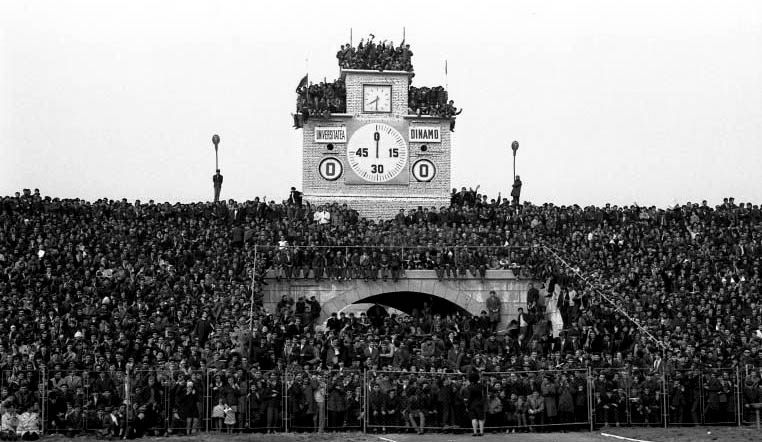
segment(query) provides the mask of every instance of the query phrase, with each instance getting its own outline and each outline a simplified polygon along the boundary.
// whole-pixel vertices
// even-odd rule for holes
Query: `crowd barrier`
[[[436,270],[439,277],[450,279],[477,277],[487,269],[520,270],[519,262],[528,262],[533,253],[533,248],[526,246],[452,246],[438,247],[416,246],[312,246],[308,247],[286,246],[270,246],[254,245],[256,253],[272,255],[273,259],[272,266],[272,276],[295,279],[312,277],[325,278],[364,278],[395,277],[390,266],[393,260],[399,264],[397,277],[402,276],[406,270]],[[294,262],[294,256],[300,251],[318,251],[326,256],[326,261],[318,266],[311,257],[299,265]],[[359,256],[366,251],[371,260],[360,263]],[[381,262],[381,255],[386,255],[388,261]],[[350,258],[355,253],[359,254],[357,259]],[[440,253],[444,253],[444,258],[436,258]]]
[[[248,370],[132,370],[128,375],[119,371],[53,370],[46,367],[29,370],[16,367],[0,372],[1,413],[5,413],[12,401],[19,409],[38,413],[40,430],[44,433],[65,435],[92,434],[103,437],[131,437],[210,433],[355,431],[359,432],[470,431],[471,423],[466,397],[467,375],[459,373],[390,371],[316,370],[290,369],[284,372]],[[739,369],[670,370],[666,372],[650,369],[592,368],[482,373],[479,385],[483,392],[486,431],[550,431],[594,429],[609,426],[755,425],[756,417],[754,406],[760,386],[757,379]]]
[[[13,396],[13,400],[14,410],[19,414],[25,412],[33,414],[41,432],[45,418],[44,411],[45,406],[44,397],[44,371],[29,369],[32,367],[23,367],[17,362],[11,370],[4,370],[0,371],[0,393],[3,399]],[[0,413],[4,414],[10,404],[4,400],[0,407]]]
[[[492,373],[484,373],[481,381],[486,383],[488,395],[488,404],[485,428],[501,430],[520,430],[540,428],[563,430],[590,428],[592,421],[590,386],[587,369],[559,369],[551,371],[523,371]]]

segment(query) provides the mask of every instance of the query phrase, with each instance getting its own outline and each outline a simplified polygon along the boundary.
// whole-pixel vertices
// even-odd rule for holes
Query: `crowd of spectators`
[[[296,112],[293,116],[294,120],[294,128],[301,128],[309,118],[328,118],[332,113],[346,113],[346,91],[345,84],[343,79],[338,79],[331,82],[324,81],[317,84],[311,84],[307,85],[306,81],[302,82],[296,90],[297,95]]]
[[[409,114],[433,116],[447,118],[451,118],[460,114],[463,111],[458,109],[454,106],[454,101],[448,99],[448,93],[445,88],[441,86],[430,87],[420,87],[410,86],[408,95],[409,97]]]
[[[413,72],[413,68],[411,60],[413,55],[409,44],[405,44],[404,40],[400,45],[395,47],[394,43],[385,40],[379,43],[374,41],[375,36],[371,33],[367,40],[361,39],[360,43],[355,47],[348,43],[342,46],[336,55],[339,66],[343,69],[359,69],[385,71],[384,70]]]
[[[506,198],[491,199],[476,189],[453,190],[450,207],[422,208],[382,221],[367,220],[345,205],[313,206],[292,194],[288,200],[182,204],[50,198],[30,191],[0,198],[0,413],[14,423],[16,414],[34,423],[35,405],[43,405],[45,429],[75,433],[93,428],[108,435],[129,437],[165,431],[192,432],[207,418],[221,431],[239,428],[270,430],[282,428],[284,396],[293,394],[294,426],[310,430],[358,424],[364,417],[363,398],[379,389],[390,395],[383,374],[368,392],[362,388],[362,370],[423,373],[412,391],[440,396],[433,409],[441,411],[445,377],[462,386],[462,374],[505,372],[500,378],[490,379],[497,402],[485,406],[489,422],[517,422],[517,428],[533,428],[541,423],[579,423],[582,398],[592,394],[596,423],[657,422],[665,412],[658,392],[666,381],[672,422],[732,420],[733,392],[738,388],[743,406],[760,401],[762,310],[759,293],[762,222],[760,207],[727,199],[713,208],[706,202],[671,207],[514,205]],[[479,277],[481,268],[500,268],[501,262],[544,284],[528,291],[526,305],[505,329],[494,331],[486,311],[472,318],[453,311],[434,311],[428,303],[404,316],[333,314],[325,325],[317,324],[319,302],[285,298],[274,312],[263,308],[261,291],[268,269],[277,277],[302,277],[363,278],[403,278],[405,268],[455,269],[465,277]],[[406,375],[395,375],[396,395],[413,413],[396,415],[421,431],[424,418],[443,427],[462,423],[440,417],[421,417],[423,398],[404,390]],[[584,390],[576,369],[592,368],[596,376],[592,391]],[[378,272],[354,266],[356,257],[377,255]],[[348,372],[330,380],[314,374],[317,369]],[[301,388],[283,375],[299,371]],[[290,253],[302,265],[285,266]],[[542,375],[537,372],[556,369],[568,371]],[[399,272],[391,267],[398,252]],[[589,285],[574,275],[585,274]]]

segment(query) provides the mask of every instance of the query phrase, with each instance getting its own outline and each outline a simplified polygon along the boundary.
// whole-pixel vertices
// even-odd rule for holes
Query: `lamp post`
[[[218,147],[220,140],[220,139],[219,135],[215,134],[214,134],[212,138],[212,141],[214,145],[215,153],[215,170],[219,170],[218,159]],[[515,151],[514,154],[515,156]]]
[[[519,145],[518,141],[513,141],[511,145],[511,148],[513,152],[513,177],[515,183],[516,175],[516,154],[519,147]]]

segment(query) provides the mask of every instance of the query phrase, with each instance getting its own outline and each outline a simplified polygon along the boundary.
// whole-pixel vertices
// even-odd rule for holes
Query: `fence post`
[[[363,434],[367,434],[368,404],[368,387],[367,368],[363,368],[363,402],[362,409],[363,423],[362,428]]]
[[[41,405],[40,410],[40,428],[41,434],[45,434],[46,430],[47,406],[47,380],[46,365],[42,364],[40,368],[40,387],[41,391],[39,392]]]
[[[130,372],[132,368],[128,365],[125,369],[124,386],[124,390],[126,410],[126,417],[125,436],[129,437],[131,418],[134,418],[132,399],[131,393],[132,389],[132,384],[130,376],[131,376]]]
[[[284,372],[282,386],[282,391],[281,391],[283,399],[283,407],[282,411],[283,413],[283,417],[284,433],[289,433],[289,424],[290,420],[288,410],[289,384],[289,369],[287,368]]]
[[[668,419],[669,415],[668,410],[667,381],[666,377],[667,375],[665,367],[665,363],[661,363],[660,369],[662,376],[662,391],[663,399],[662,397],[663,419],[663,428],[667,429],[668,425]],[[666,359],[663,360],[666,361]]]
[[[209,419],[211,408],[210,381],[209,370],[208,368],[204,371],[205,381],[204,402],[205,406],[203,408],[204,414],[203,418],[205,431],[207,434],[210,430],[210,417]],[[256,251],[256,245],[255,248]]]
[[[172,427],[172,422],[173,416],[172,409],[170,405],[170,385],[168,382],[164,387],[164,403],[165,407],[164,435],[168,436]]]
[[[735,368],[736,381],[735,386],[736,406],[737,424],[740,428],[742,425],[742,416],[743,410],[741,402],[741,390],[740,371],[738,365]]]
[[[699,371],[699,375],[700,397],[700,407],[699,412],[701,422],[697,423],[700,425],[705,425],[705,418],[704,414],[705,406],[705,398],[704,391],[705,389],[703,367]]]
[[[588,416],[590,423],[590,431],[593,432],[594,430],[593,400],[592,398],[593,394],[592,385],[593,387],[591,369],[588,365],[587,370],[587,377],[586,375],[587,382]]]

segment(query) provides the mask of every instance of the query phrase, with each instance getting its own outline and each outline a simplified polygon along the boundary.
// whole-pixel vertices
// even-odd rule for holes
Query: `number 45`
[[[356,156],[361,157],[368,157],[368,149],[366,148],[358,148],[356,152],[355,153]]]

